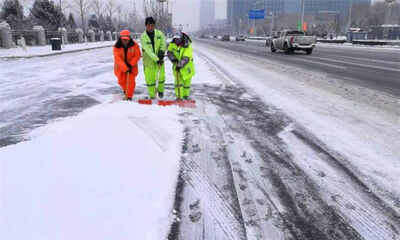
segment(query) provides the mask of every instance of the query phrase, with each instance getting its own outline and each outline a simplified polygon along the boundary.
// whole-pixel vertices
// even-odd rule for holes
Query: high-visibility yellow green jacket
[[[158,56],[159,56],[159,52],[161,51],[165,53],[166,51],[166,47],[165,38],[162,32],[156,29],[154,31],[154,50],[153,48],[150,37],[147,35],[146,30],[141,36],[141,43],[142,49],[143,63],[145,68],[149,68],[156,67],[157,61],[160,60]]]
[[[173,70],[174,76],[176,75],[176,71],[175,70],[177,65],[181,68],[180,70],[183,80],[189,79],[195,75],[195,70],[193,56],[193,52],[192,48],[191,43],[188,42],[182,46],[178,46],[173,42],[172,41],[169,45],[168,50],[168,57],[173,63]]]

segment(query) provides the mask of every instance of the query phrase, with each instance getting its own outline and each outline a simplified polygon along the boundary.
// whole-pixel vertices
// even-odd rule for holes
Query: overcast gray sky
[[[190,26],[185,31],[193,31],[199,29],[199,24],[200,6],[199,2],[202,0],[176,0],[176,1],[173,7],[173,20],[175,24],[187,24]],[[216,0],[215,15],[216,19],[226,19],[226,0]]]
[[[173,20],[174,24],[179,24],[188,25],[190,26],[183,29],[186,31],[194,31],[198,29],[200,20],[199,18],[200,14],[200,4],[199,4],[201,0],[175,0],[175,2],[173,5]],[[216,6],[215,15],[216,19],[226,19],[226,0],[215,0]],[[143,16],[142,5],[143,0],[120,0],[129,6],[132,6],[135,1],[139,10]]]

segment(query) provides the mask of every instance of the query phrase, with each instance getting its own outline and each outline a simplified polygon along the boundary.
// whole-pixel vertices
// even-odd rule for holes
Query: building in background
[[[262,3],[263,8],[261,9],[265,9],[265,14],[273,13],[273,15],[278,16],[284,13],[285,11],[285,5],[287,4],[285,0],[263,0]],[[297,0],[298,3],[299,0]],[[290,0],[292,1],[294,0]]]
[[[340,16],[343,17],[347,16],[350,8],[351,4],[355,5],[363,3],[363,4],[367,4],[371,5],[371,0],[304,0],[305,2],[305,15],[315,15],[320,11],[335,11],[339,12]],[[301,5],[298,10],[299,14],[301,11]]]
[[[242,32],[242,29],[247,29],[253,24],[252,21],[248,19],[248,14],[249,10],[259,10],[264,9],[266,16],[270,14],[276,16],[283,14],[284,10],[285,0],[227,0],[227,24],[232,26],[232,30],[236,33],[238,32]]]
[[[241,32],[241,29],[248,29],[253,24],[252,20],[248,20],[248,13],[249,9],[264,9],[266,15],[273,15],[274,17],[278,17],[284,14],[301,14],[302,5],[302,0],[227,0],[227,24],[231,26],[234,33]],[[305,16],[309,16],[315,19],[328,18],[323,15],[334,15],[336,19],[343,19],[344,22],[348,16],[351,4],[355,5],[360,4],[367,4],[371,5],[371,0],[304,0],[305,10]]]
[[[302,0],[285,0],[284,3],[284,13],[293,14],[293,13],[297,13],[301,12],[301,6]]]
[[[200,29],[208,28],[208,26],[214,24],[215,18],[215,0],[201,0],[200,5]]]

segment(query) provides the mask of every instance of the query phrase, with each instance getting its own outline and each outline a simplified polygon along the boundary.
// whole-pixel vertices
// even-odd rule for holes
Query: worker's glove
[[[164,61],[162,60],[158,60],[157,63],[160,67],[162,65]]]
[[[178,71],[180,71],[181,67],[177,66],[176,66],[175,70]]]
[[[178,69],[179,67],[179,70],[185,67],[188,62],[189,62],[189,58],[185,57],[184,57],[177,63],[176,68]]]

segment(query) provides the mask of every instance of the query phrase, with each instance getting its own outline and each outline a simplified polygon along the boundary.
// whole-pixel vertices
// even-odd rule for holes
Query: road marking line
[[[308,60],[297,58],[292,58],[294,59],[307,62],[318,64],[332,67],[343,69],[347,69],[347,67],[338,66],[330,64],[323,63],[314,61]]]
[[[384,67],[376,66],[365,64],[350,63],[350,62],[341,61],[329,59],[316,57],[310,57],[310,58],[322,60],[341,63],[352,65],[364,67],[374,68],[378,69],[391,71],[400,72],[400,70],[389,68]]]
[[[385,63],[397,65],[400,64],[400,62],[396,62],[383,60],[377,60],[365,58],[352,57],[336,55],[330,55],[332,56],[342,58],[354,59],[359,60],[375,62],[381,63]]]

